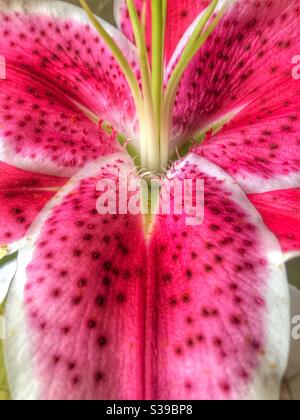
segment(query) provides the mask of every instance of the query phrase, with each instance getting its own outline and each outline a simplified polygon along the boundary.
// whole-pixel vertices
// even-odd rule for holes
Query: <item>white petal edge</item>
[[[10,261],[10,262],[1,267],[0,268],[0,305],[2,304],[6,297],[11,283],[16,272],[17,266],[17,265],[16,261]]]
[[[266,227],[261,216],[240,187],[238,182],[230,177],[224,170],[209,161],[194,154],[190,154],[179,166],[185,167],[187,160],[190,164],[194,164],[201,168],[207,174],[220,179],[224,179],[224,184],[229,190],[233,192],[232,197],[236,203],[240,205],[247,213],[257,215],[256,225],[268,245],[269,252],[266,256],[271,274],[265,292],[266,308],[265,325],[267,330],[266,347],[266,354],[262,356],[261,365],[255,375],[255,379],[249,387],[245,395],[241,396],[246,400],[278,400],[280,396],[280,392],[281,382],[287,367],[290,348],[290,295],[286,269],[283,254],[279,243],[276,237]]]
[[[279,175],[275,177],[269,179],[265,179],[257,176],[253,176],[246,172],[246,173],[235,176],[235,178],[247,194],[264,193],[271,192],[276,190],[280,190],[296,188],[300,188],[300,172],[287,175]]]

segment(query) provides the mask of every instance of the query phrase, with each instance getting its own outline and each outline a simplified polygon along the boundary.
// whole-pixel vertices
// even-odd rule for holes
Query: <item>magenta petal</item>
[[[0,162],[0,246],[10,244],[22,238],[37,215],[46,204],[67,181],[67,179],[48,176],[24,171],[5,164]]]
[[[20,254],[18,271],[7,306],[8,336],[6,343],[7,366],[12,394],[15,399],[143,399],[144,339],[143,295],[144,291],[145,245],[139,216],[100,216],[96,210],[96,186],[100,179],[115,179],[109,175],[115,168],[121,167],[120,156],[106,161],[98,160],[74,179],[54,200],[42,214],[36,223],[24,249]],[[11,335],[12,328],[20,333]]]
[[[13,397],[17,399],[269,399],[278,398],[280,382],[287,362],[289,335],[288,291],[282,255],[278,242],[265,227],[259,215],[235,182],[218,167],[195,155],[191,155],[169,172],[168,176],[182,180],[200,178],[205,181],[205,219],[202,225],[186,227],[185,216],[158,216],[147,244],[139,216],[100,216],[96,211],[96,185],[100,179],[115,179],[112,173],[116,168],[125,167],[132,172],[121,155],[97,161],[70,182],[41,215],[20,254],[18,271],[7,302],[7,338],[5,342],[6,364]]]
[[[130,41],[133,42],[135,41],[133,30],[127,7],[127,3],[126,0],[114,0],[114,12],[116,21],[119,28]],[[148,49],[151,50],[151,1],[147,0],[146,1],[146,40]],[[135,0],[136,7],[139,14],[141,17],[142,7],[145,2],[142,0]]]
[[[261,214],[265,223],[268,227],[278,238],[284,251],[288,253],[291,252],[300,251],[300,189],[292,189],[288,190],[282,190],[261,194],[254,194],[249,196],[250,201],[252,202]]]
[[[211,0],[168,0],[168,2],[166,36],[165,55],[166,62],[169,61],[177,46],[181,38],[187,29],[193,22],[201,11],[208,6]],[[119,27],[130,40],[134,42],[134,37],[132,27],[127,9],[126,0],[115,0],[115,16]],[[146,0],[146,20],[147,24],[146,29],[148,47],[151,48],[151,0]],[[141,13],[143,2],[143,0],[135,0],[137,10]]]
[[[108,136],[99,131],[98,126],[92,123],[81,109],[85,108],[97,117],[110,123],[118,130],[131,137],[135,136],[137,128],[134,105],[128,85],[117,64],[89,22],[82,9],[61,2],[36,0],[28,2],[8,1],[1,0],[0,25],[1,44],[0,55],[6,59],[6,80],[1,80],[0,101],[0,152],[1,160],[20,166],[24,169],[33,168],[42,172],[70,176],[87,163],[102,155],[116,151],[116,146],[112,146]],[[133,64],[136,63],[135,49],[121,33],[108,25],[107,28]]]
[[[276,0],[270,1],[238,0],[233,2],[231,7],[215,31],[187,69],[180,85],[174,112],[174,134],[179,137],[193,134],[220,118],[249,104],[261,104],[265,95],[271,96],[271,103],[265,102],[266,111],[272,107],[272,102],[277,101],[278,90],[282,83],[293,83],[296,90],[296,83],[292,76],[292,58],[299,54],[300,42],[300,12],[298,0]]]
[[[64,94],[77,101],[104,119],[110,117],[116,125],[122,125],[124,131],[127,123],[131,126],[135,112],[128,85],[117,64],[91,24],[85,13],[81,8],[58,1],[33,0],[24,4],[14,0],[5,1],[1,0],[1,12],[0,17],[2,38],[0,52],[5,57],[8,70],[11,65],[45,81]],[[103,23],[107,30],[119,45],[130,62],[136,63],[136,51],[133,47],[120,32],[107,23]]]
[[[0,105],[1,109],[0,120],[0,158],[4,161],[27,170],[43,173],[62,176],[71,176],[86,164],[100,156],[118,149],[118,144],[89,120],[68,100],[56,92],[49,91],[43,81],[32,80],[31,76],[25,75],[15,70],[11,70],[5,83],[5,88],[0,93]]]
[[[300,126],[299,99],[292,85],[286,92],[273,101],[278,104],[278,109],[274,106],[273,111],[269,113],[264,107],[264,103],[261,104],[259,112],[254,112],[252,107],[247,108],[217,135],[209,138],[197,149],[197,153],[220,166],[236,179],[247,193],[257,193],[289,188],[296,188],[300,186]],[[280,102],[283,98],[284,106]]]
[[[149,398],[170,399],[268,399],[278,398],[281,378],[286,366],[289,339],[288,290],[280,247],[272,235],[264,226],[259,215],[235,182],[222,171],[206,160],[191,156],[171,174],[180,179],[194,179],[198,177],[205,180],[205,220],[201,226],[186,226],[185,216],[172,216],[160,217],[155,225],[150,247],[151,268],[148,283],[148,308],[147,351],[148,370],[153,374],[148,378],[147,389]]]

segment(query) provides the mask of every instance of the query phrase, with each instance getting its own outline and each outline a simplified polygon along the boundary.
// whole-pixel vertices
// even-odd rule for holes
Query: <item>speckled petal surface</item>
[[[275,100],[271,112],[261,104],[260,112],[253,112],[253,107],[246,108],[215,136],[208,136],[202,145],[196,148],[197,153],[220,166],[236,179],[244,190],[248,193],[259,193],[277,190],[300,187],[300,143],[299,138],[300,130],[299,95],[293,84]],[[266,104],[269,96],[265,96]]]
[[[89,118],[93,116],[111,123],[116,129],[136,140],[137,126],[135,109],[128,85],[116,62],[95,31],[82,9],[59,1],[49,1],[33,0],[26,2],[15,0],[1,0],[0,25],[1,42],[0,47],[0,55],[4,57],[6,68],[6,80],[1,80],[0,101],[0,154],[1,160],[26,169],[65,176],[71,176],[83,166],[100,156],[117,151],[117,145]],[[135,47],[116,29],[107,24],[103,23],[108,32],[112,35],[128,57],[133,66],[137,64]]]
[[[288,189],[286,190],[272,191],[272,192],[261,194],[254,194],[249,196],[250,201],[253,203],[262,216],[266,225],[278,238],[281,244],[283,250],[287,253],[291,253],[300,252],[300,189]]]
[[[143,395],[144,314],[144,292],[145,246],[139,216],[116,215],[98,215],[96,208],[97,197],[96,188],[101,179],[114,179],[113,171],[125,165],[121,156],[110,159],[97,161],[71,181],[45,210],[35,224],[24,248],[20,251],[16,278],[13,283],[6,308],[7,326],[7,339],[5,343],[6,363],[11,392],[14,399],[78,400],[83,399],[141,399]]]
[[[250,0],[233,1],[229,9],[211,36],[186,70],[179,88],[174,113],[174,137],[178,139],[195,134],[210,124],[231,112],[236,112],[242,108],[251,105],[256,112],[264,105],[267,110],[272,110],[274,103],[278,103],[278,97],[283,84],[286,90],[288,85],[294,85],[294,90],[298,90],[296,83],[292,76],[293,66],[292,59],[299,54],[300,27],[299,23],[300,11],[298,0],[266,0],[262,1]],[[171,72],[173,63],[167,69]]]
[[[22,238],[35,218],[46,204],[67,181],[67,179],[55,177],[24,171],[9,165],[0,162],[0,246],[11,244],[16,241]]]
[[[202,10],[207,7],[210,2],[209,0],[168,0],[166,31],[165,58],[167,63],[169,61],[177,46],[181,38],[187,29],[194,21]],[[127,9],[126,0],[115,0],[115,15],[117,23],[120,29],[131,41],[134,41],[134,37],[132,27]],[[151,48],[151,0],[146,0],[146,29],[147,45],[150,50]],[[143,0],[136,0],[135,2],[138,12],[141,14],[143,6]]]
[[[281,379],[287,362],[289,337],[289,295],[282,255],[277,241],[264,225],[259,215],[234,180],[221,170],[207,161],[191,155],[183,163],[179,164],[169,176],[180,180],[202,178],[205,182],[205,212],[204,223],[199,226],[185,226],[186,215],[160,217],[155,226],[150,247],[149,306],[148,343],[147,351],[148,369],[152,374],[147,385],[149,398],[172,399],[203,399],[207,400],[232,399],[278,399]],[[150,358],[154,352],[156,357]]]

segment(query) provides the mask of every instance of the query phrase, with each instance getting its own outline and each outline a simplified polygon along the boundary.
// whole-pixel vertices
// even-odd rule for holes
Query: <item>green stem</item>
[[[208,21],[210,19],[218,4],[219,0],[213,0],[206,10],[196,26],[192,34],[185,47],[184,53],[183,54],[181,58],[184,62],[185,56],[188,55],[189,51],[192,47],[197,41]]]
[[[17,258],[18,254],[18,252],[15,252],[15,253],[8,255],[4,257],[0,260],[0,267],[1,267],[11,261],[15,260]]]
[[[164,5],[163,2],[156,0],[152,0],[152,83],[153,101],[155,106],[157,126],[160,127],[161,116],[162,98],[163,82],[163,78],[164,70],[163,72],[164,49],[164,23],[163,19],[164,15],[163,10]]]
[[[210,35],[212,34],[216,27],[219,23],[224,14],[224,12],[227,6],[224,6],[217,14],[215,18],[202,35],[198,37],[197,41],[193,44],[187,52],[185,58],[185,67],[183,62],[183,69],[181,75],[181,76],[188,65],[193,59],[198,52],[199,50],[204,44],[207,40]]]
[[[116,139],[121,146],[126,149],[126,150],[129,155],[133,160],[137,168],[141,168],[141,159],[139,154],[137,150],[125,135],[121,133],[117,133],[116,135]],[[104,121],[101,125],[101,129],[109,135],[113,135],[114,129],[109,123],[105,122]]]
[[[141,143],[146,144],[141,153],[142,166],[152,171],[159,172],[159,144],[158,127],[155,121],[155,113],[151,87],[151,74],[146,43],[145,34],[138,15],[134,1],[135,0],[127,0],[127,5],[134,32],[136,44],[139,52],[144,101],[144,119],[140,121],[140,125],[145,124],[141,132]],[[148,152],[145,154],[145,149]]]
[[[172,115],[173,103],[175,102],[170,100],[173,99],[169,97],[165,97],[163,107],[164,105],[163,118],[163,123],[161,124],[160,141],[160,159],[162,168],[167,168],[169,160],[169,152],[170,146],[169,144],[171,136],[172,128]]]
[[[135,164],[136,167],[139,168],[141,167],[141,159],[139,154],[134,146],[130,143],[126,137],[121,134],[118,134],[116,138],[120,145],[124,147],[129,155],[133,160]]]
[[[163,20],[164,28],[163,26],[164,36],[164,44],[165,42],[166,27],[167,19],[167,12],[168,4],[168,0],[162,0],[162,8],[163,16]]]

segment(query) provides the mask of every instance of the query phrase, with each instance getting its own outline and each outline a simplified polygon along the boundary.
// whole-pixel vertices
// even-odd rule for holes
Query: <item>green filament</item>
[[[132,69],[126,58],[116,43],[110,35],[105,29],[100,22],[95,16],[91,10],[86,0],[79,0],[79,1],[86,13],[90,20],[102,39],[106,44],[117,61],[128,83],[132,93],[138,113],[142,113],[143,105],[143,101],[138,82]]]
[[[148,56],[146,42],[145,33],[137,12],[134,0],[127,0],[127,5],[133,28],[136,43],[139,54],[140,64],[142,79],[144,106],[144,117],[143,121],[140,121],[140,131],[141,153],[142,167],[146,169],[146,168],[152,171],[159,171],[159,146],[158,127],[155,121],[155,115],[151,84],[151,71]]]
[[[167,0],[160,1],[152,0],[152,84],[153,98],[156,114],[157,127],[160,127],[161,123],[161,113],[163,97],[164,59],[165,30],[166,18],[166,12]]]
[[[162,127],[161,138],[161,160],[166,165],[168,164],[170,149],[169,145],[171,134],[173,109],[178,88],[181,79],[186,69],[197,53],[207,40],[218,24],[224,14],[227,5],[224,6],[217,14],[211,23],[207,26],[208,22],[212,16],[218,4],[218,0],[214,0],[203,14],[183,52],[178,64],[177,65],[171,76],[166,89],[164,105],[164,126]]]

